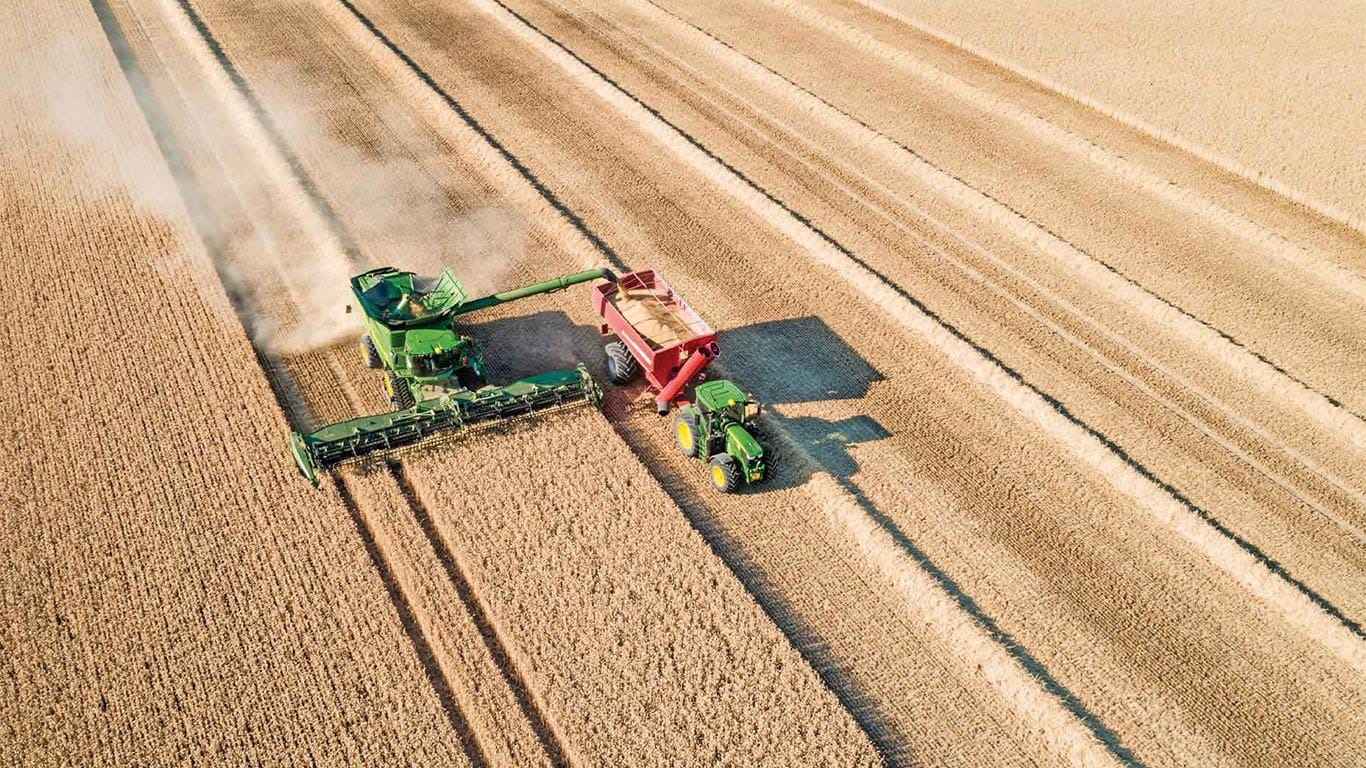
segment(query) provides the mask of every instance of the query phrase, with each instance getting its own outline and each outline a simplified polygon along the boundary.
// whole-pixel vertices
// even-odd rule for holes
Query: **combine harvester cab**
[[[524,378],[504,386],[487,386],[483,356],[475,341],[458,330],[455,317],[482,309],[600,279],[613,285],[616,276],[604,269],[588,270],[472,300],[449,268],[436,278],[425,278],[386,266],[352,277],[351,286],[366,328],[360,347],[367,366],[383,371],[383,389],[394,409],[391,413],[362,417],[326,426],[306,435],[292,432],[289,446],[300,472],[316,487],[319,483],[318,472],[366,455],[406,447],[436,434],[462,430],[473,425],[497,423],[520,416],[584,403],[597,406],[602,391],[582,364],[572,371],[553,371]]]
[[[649,269],[624,274],[616,281],[597,284],[593,292],[594,308],[603,319],[602,333],[616,337],[605,346],[609,381],[620,386],[629,383],[642,372],[655,396],[656,411],[663,416],[675,407],[674,432],[679,449],[687,456],[695,457],[708,464],[710,478],[717,491],[732,492],[745,485],[761,481],[767,473],[764,451],[747,428],[760,413],[759,405],[729,381],[719,380],[696,384],[690,401],[685,389],[720,352],[716,333],[660,275]]]

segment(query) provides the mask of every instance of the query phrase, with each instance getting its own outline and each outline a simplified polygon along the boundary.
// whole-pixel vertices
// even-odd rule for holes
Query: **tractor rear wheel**
[[[372,338],[366,335],[361,338],[361,344],[364,362],[367,367],[373,369],[378,369],[382,367],[382,362],[380,356]]]
[[[739,468],[737,463],[731,455],[722,453],[712,457],[709,463],[709,472],[713,486],[721,493],[730,493],[735,491],[739,484],[740,480]]]
[[[391,370],[386,370],[385,374],[384,387],[385,393],[395,410],[404,410],[413,406],[415,401],[412,393],[407,383],[402,376]]]
[[[695,417],[684,411],[680,411],[674,417],[674,427],[677,445],[684,456],[694,457],[698,454],[697,437],[697,423]]]
[[[639,373],[638,363],[623,342],[617,340],[606,344],[604,348],[609,381],[616,385],[624,385],[630,383]]]

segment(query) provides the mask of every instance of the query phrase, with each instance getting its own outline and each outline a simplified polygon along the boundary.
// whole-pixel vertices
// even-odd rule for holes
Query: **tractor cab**
[[[757,416],[760,410],[758,403],[749,398],[731,382],[726,380],[716,380],[700,384],[693,390],[698,410],[704,414],[714,414],[743,424]]]
[[[678,446],[685,455],[698,458],[708,464],[714,488],[722,492],[733,492],[740,486],[762,480],[766,472],[764,451],[746,427],[760,412],[760,406],[729,381],[715,380],[697,385],[694,390],[694,402],[679,409],[675,419],[675,433]]]

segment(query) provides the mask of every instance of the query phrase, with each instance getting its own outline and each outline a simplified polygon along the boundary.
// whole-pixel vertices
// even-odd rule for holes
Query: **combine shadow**
[[[819,317],[807,316],[750,325],[723,332],[718,336],[721,349],[720,361],[742,386],[748,385],[764,403],[797,403],[861,398],[872,383],[883,380],[883,376]]]
[[[603,351],[604,338],[596,325],[577,325],[564,311],[544,310],[527,315],[520,315],[461,325],[461,330],[475,339],[482,351],[491,383],[500,384],[546,371],[574,369],[582,361],[596,378],[603,382],[606,375]]]

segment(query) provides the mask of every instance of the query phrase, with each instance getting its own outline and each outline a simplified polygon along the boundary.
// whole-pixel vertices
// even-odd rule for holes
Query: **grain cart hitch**
[[[385,266],[353,277],[350,282],[366,331],[359,344],[367,366],[382,371],[384,391],[395,411],[362,417],[325,426],[308,434],[290,433],[290,450],[301,473],[316,487],[319,472],[372,453],[394,451],[440,433],[448,433],[584,403],[595,406],[601,401],[601,390],[582,364],[572,371],[556,371],[530,376],[503,386],[486,385],[483,355],[473,339],[458,332],[456,316],[598,279],[615,282],[615,275],[606,269],[588,270],[472,300],[449,268],[436,278],[426,278]]]

